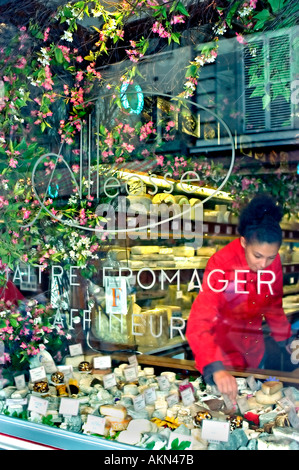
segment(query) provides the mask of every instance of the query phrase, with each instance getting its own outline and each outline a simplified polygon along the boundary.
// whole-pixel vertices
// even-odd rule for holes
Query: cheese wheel
[[[127,430],[127,431],[135,433],[142,433],[151,432],[152,428],[150,420],[139,418],[135,419],[132,419],[128,425]]]
[[[128,385],[124,385],[123,391],[124,389],[124,394],[133,395],[138,395],[138,389],[137,385],[133,384],[126,384]]]
[[[187,197],[185,196],[180,195],[178,196],[174,196],[175,200],[175,202],[181,206],[185,204],[189,204],[189,201]]]
[[[159,193],[155,195],[154,194],[152,201],[153,204],[162,204],[160,203],[169,204],[175,204],[176,202],[175,198],[173,195],[165,193]]]
[[[189,202],[192,207],[197,204],[201,202],[201,200],[196,198],[191,198],[189,201]]]
[[[121,431],[117,438],[115,439],[119,442],[120,442],[131,445],[135,445],[141,440],[142,436],[142,434],[137,432],[136,433],[126,430],[125,431]]]
[[[280,390],[277,392],[271,395],[264,394],[262,390],[258,390],[256,393],[255,398],[258,404],[276,404],[277,401],[282,398],[282,391]]]

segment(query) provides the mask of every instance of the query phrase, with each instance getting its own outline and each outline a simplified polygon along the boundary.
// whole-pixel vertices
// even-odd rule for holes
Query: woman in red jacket
[[[238,230],[241,238],[236,239],[214,254],[210,259],[205,271],[201,290],[193,304],[188,321],[186,335],[194,356],[197,368],[203,375],[206,382],[216,384],[220,392],[235,398],[237,391],[236,380],[227,370],[258,368],[262,364],[265,348],[262,326],[263,318],[267,321],[273,338],[278,342],[287,341],[291,336],[291,327],[282,308],[283,278],[280,257],[278,253],[282,240],[282,232],[279,224],[282,217],[281,209],[267,196],[261,195],[255,197],[243,211],[240,217]]]

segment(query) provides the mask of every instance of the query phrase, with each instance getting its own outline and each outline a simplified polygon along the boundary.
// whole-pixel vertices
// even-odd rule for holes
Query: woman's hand
[[[214,381],[220,393],[228,395],[229,399],[233,401],[236,399],[238,388],[236,380],[229,372],[222,370],[221,370],[214,373],[213,376]]]

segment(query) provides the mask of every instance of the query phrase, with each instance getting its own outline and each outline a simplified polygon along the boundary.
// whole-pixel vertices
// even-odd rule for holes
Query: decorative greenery
[[[48,306],[40,305],[35,300],[30,300],[25,304],[15,305],[10,302],[0,302],[0,340],[4,345],[4,363],[2,372],[4,377],[11,380],[11,371],[29,370],[30,360],[42,350],[46,348],[56,361],[60,362],[67,349],[69,336],[60,325],[53,325],[53,319],[54,310]]]

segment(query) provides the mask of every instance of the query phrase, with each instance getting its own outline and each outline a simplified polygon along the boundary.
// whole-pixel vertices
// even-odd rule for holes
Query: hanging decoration
[[[135,90],[137,94],[137,105],[136,109],[134,109],[130,106],[129,101],[127,95],[127,91],[130,84],[130,82],[128,81],[124,81],[120,89],[120,97],[123,108],[129,112],[131,114],[135,114],[139,115],[142,111],[144,106],[144,96],[141,87],[137,84],[135,84]]]

